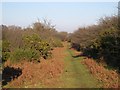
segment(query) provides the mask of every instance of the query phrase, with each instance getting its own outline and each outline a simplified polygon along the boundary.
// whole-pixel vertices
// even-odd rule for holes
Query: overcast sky
[[[24,27],[26,27],[30,25],[32,25],[33,22],[37,21],[37,17],[38,18],[41,20],[45,19],[44,18],[51,22],[51,24],[56,25],[56,29],[59,31],[63,31],[72,32],[78,28],[78,27],[85,26],[93,24],[95,24],[98,22],[99,18],[106,16],[110,16],[118,13],[118,12],[117,8],[118,4],[117,2],[61,2],[40,2],[5,2],[3,3],[2,4],[2,24],[9,25],[16,25]]]

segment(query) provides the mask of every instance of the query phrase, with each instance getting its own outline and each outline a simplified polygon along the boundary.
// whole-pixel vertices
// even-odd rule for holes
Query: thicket
[[[104,62],[109,66],[107,67],[113,67],[118,69],[119,71],[120,65],[120,31],[118,27],[118,17],[116,16],[110,16],[112,17],[108,17],[102,18],[100,19],[97,25],[92,25],[87,27],[81,28],[80,28],[72,34],[71,34],[69,38],[70,38],[71,43],[72,47],[78,50],[84,51],[83,52],[83,54],[89,57],[91,57],[98,61],[99,62],[103,61]]]
[[[5,47],[2,47],[2,58],[3,62],[5,62],[10,56],[10,43],[8,41],[4,41],[3,40],[2,45],[3,46]]]
[[[50,57],[51,57],[51,50],[55,48],[53,47],[62,47],[62,39],[63,37],[64,38],[64,34],[62,38],[59,37],[60,34],[61,36],[61,33],[57,32],[55,28],[50,23],[45,20],[43,21],[45,22],[40,22],[40,21],[33,23],[31,27],[23,28],[22,28],[18,26],[10,26],[2,25],[0,26],[2,29],[2,42],[3,40],[2,47],[2,60],[5,61],[9,59],[12,61],[16,61],[25,60],[25,59],[30,61],[34,60],[35,61],[39,61],[41,57],[42,58],[46,59]]]
[[[50,53],[51,48],[50,44],[46,41],[41,39],[41,37],[36,34],[31,35],[33,36],[25,36],[24,39],[25,45],[25,49],[28,48],[29,49],[38,51],[40,55],[41,56],[45,59],[51,55],[51,51]]]

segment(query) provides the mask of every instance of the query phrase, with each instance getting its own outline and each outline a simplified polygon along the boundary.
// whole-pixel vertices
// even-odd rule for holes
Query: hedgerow
[[[3,46],[2,60],[5,61],[9,59],[9,57],[11,61],[21,61],[22,59],[31,61],[32,60],[37,61],[41,59],[42,58],[46,59],[52,57],[52,55],[51,50],[55,47],[62,47],[62,40],[60,36],[59,38],[58,36],[59,34],[51,24],[46,21],[42,23],[43,22],[38,21],[38,22],[33,23],[32,27],[22,28],[18,26],[11,26],[1,25],[0,27],[2,27],[2,31],[3,37],[2,36],[3,41],[9,41],[9,43],[5,42],[2,43],[4,43]],[[63,38],[66,36],[64,35],[62,37]],[[9,48],[9,44],[10,42],[10,46]]]
[[[93,58],[97,61],[99,62],[103,61],[109,66],[107,67],[117,68],[119,71],[120,65],[120,59],[119,61],[120,55],[120,32],[118,26],[118,17],[116,16],[110,16],[112,17],[107,17],[100,19],[99,23],[97,24],[99,25],[93,25],[86,27],[80,28],[76,31],[70,35],[70,39],[72,47],[78,50],[84,51],[83,52],[83,54],[89,57]]]

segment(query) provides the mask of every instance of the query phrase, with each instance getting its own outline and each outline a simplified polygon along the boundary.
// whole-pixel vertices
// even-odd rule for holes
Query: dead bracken
[[[118,78],[119,80],[117,72],[112,70],[108,70],[106,69],[101,65],[97,64],[94,60],[90,59],[85,59],[83,62],[88,68],[93,75],[100,81],[102,81],[103,85],[103,88],[118,88],[119,84],[118,81]]]
[[[53,84],[52,80],[56,78],[63,72],[64,64],[62,60],[63,60],[64,56],[62,52],[62,50],[65,48],[55,48],[52,52],[54,56],[53,57],[52,59],[45,60],[41,60],[41,62],[39,63],[28,62],[26,61],[16,64],[10,64],[10,62],[7,62],[5,63],[6,67],[9,66],[14,68],[18,67],[22,69],[22,74],[17,78],[16,78],[7,84],[11,87],[15,87],[13,86],[20,87],[21,87],[25,85],[29,86],[35,84],[39,83],[41,84],[45,84],[43,85],[48,84],[46,85],[51,84]]]

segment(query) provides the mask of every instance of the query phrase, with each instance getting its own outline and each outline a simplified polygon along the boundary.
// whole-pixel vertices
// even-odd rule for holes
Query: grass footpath
[[[60,80],[55,87],[62,88],[98,88],[98,84],[99,84],[97,80],[90,74],[88,70],[81,62],[83,59],[83,57],[79,56],[81,57],[74,57],[74,50],[70,50],[68,47],[68,45],[65,52],[67,55],[68,56],[66,56],[64,61],[65,63],[65,69],[63,73],[60,78]]]

